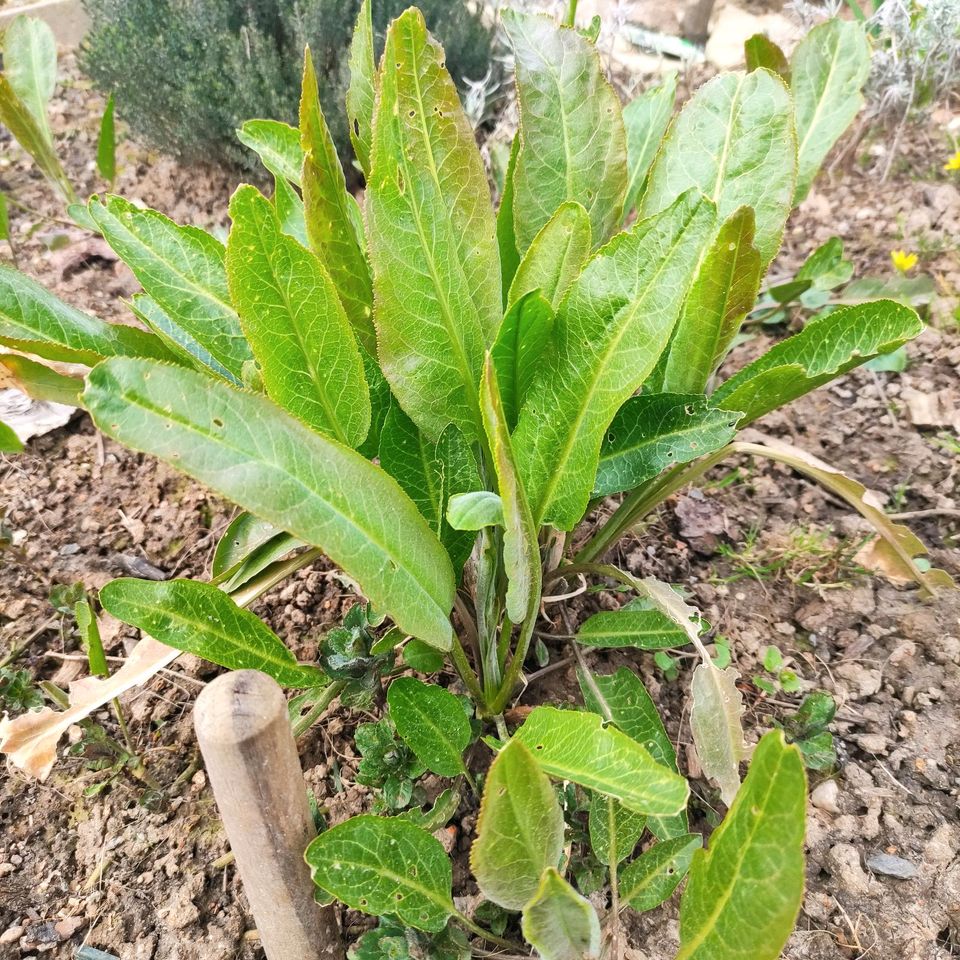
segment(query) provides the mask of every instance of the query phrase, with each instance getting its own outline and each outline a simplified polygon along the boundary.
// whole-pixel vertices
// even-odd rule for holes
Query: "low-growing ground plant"
[[[347,191],[307,53],[298,129],[255,121],[243,130],[278,183],[272,200],[246,184],[233,194],[227,243],[114,196],[91,198],[88,216],[144,286],[131,305],[146,329],[107,325],[66,305],[19,272],[0,267],[0,342],[45,359],[89,364],[78,400],[106,435],[168,462],[244,508],[219,543],[208,581],[115,579],[98,596],[104,609],[144,633],[125,665],[108,679],[85,681],[65,711],[42,710],[0,724],[2,747],[16,764],[45,776],[66,727],[188,650],[229,668],[258,668],[299,693],[289,705],[296,732],[306,731],[334,702],[370,708],[387,685],[384,716],[357,731],[361,779],[378,790],[375,811],[326,828],[305,852],[320,893],[383,920],[357,944],[356,957],[467,955],[472,939],[557,960],[591,957],[623,947],[622,913],[655,909],[687,880],[680,905],[680,959],[776,958],[791,932],[802,896],[806,766],[830,766],[832,701],[816,694],[749,750],[741,723],[741,695],[728,641],[708,650],[708,627],[674,587],[603,562],[609,548],[670,496],[730,455],[772,457],[824,486],[877,528],[874,565],[931,593],[951,581],[922,562],[923,545],[884,516],[860,484],[794,447],[743,429],[773,410],[920,333],[914,310],[888,299],[825,311],[727,380],[717,372],[777,252],[787,218],[855,113],[869,50],[860,26],[836,19],[814,29],[785,65],[760,49],[747,71],[721,74],[700,88],[674,118],[657,90],[624,109],[604,76],[592,37],[544,16],[502,12],[514,50],[520,122],[499,211],[443,55],[414,8],[392,22],[378,67],[366,2],[353,40],[347,119],[367,185],[362,205]],[[300,663],[247,605],[323,552],[366,599],[322,639],[317,663]],[[546,604],[584,582],[615,587],[627,602],[573,625],[563,607],[561,634],[577,662],[583,707],[510,710],[531,668]],[[689,724],[710,803],[691,803],[689,786],[654,702],[635,671],[594,672],[582,650],[678,651],[695,659]],[[480,803],[469,863],[483,902],[469,911],[452,887],[451,862],[433,831]],[[450,784],[427,810],[417,781],[426,770]],[[425,679],[449,664],[460,678],[453,690]],[[725,813],[705,846],[694,826]],[[781,691],[795,680],[769,655]],[[798,297],[823,273],[810,269]]]

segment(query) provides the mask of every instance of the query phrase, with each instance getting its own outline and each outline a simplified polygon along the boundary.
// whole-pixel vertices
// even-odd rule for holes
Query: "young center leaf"
[[[89,212],[109,245],[134,273],[148,295],[237,379],[242,379],[244,363],[253,358],[231,302],[226,273],[224,247],[216,238],[195,227],[179,225],[154,210],[142,210],[122,198],[110,196],[103,200],[92,198],[88,206]]]
[[[523,910],[521,927],[524,937],[544,960],[594,960],[600,956],[600,924],[595,909],[588,900],[575,891],[554,867],[544,872],[535,895]]]
[[[124,578],[112,581],[102,588],[99,598],[104,609],[123,622],[135,626],[166,645],[198,656],[232,670],[255,669],[267,674],[283,686],[296,688],[326,685],[328,679],[319,668],[300,664],[280,639],[254,614],[241,608],[222,590],[211,584],[188,580],[153,581]]]
[[[644,218],[664,209],[685,191],[695,186],[717,205],[719,217],[724,220],[742,206],[752,207],[756,217],[756,234],[754,242],[766,266],[778,251],[786,219],[791,209],[796,177],[796,138],[793,105],[782,79],[763,69],[748,73],[724,73],[705,83],[687,103],[666,134],[650,172],[640,211]]]
[[[518,131],[512,142],[496,217],[496,236],[501,266],[501,285],[503,306],[506,307],[509,299],[509,291],[521,258],[518,247],[514,219],[514,180],[521,139]]]
[[[588,211],[594,245],[606,241],[620,224],[626,188],[626,141],[619,98],[607,80],[594,44],[572,27],[558,26],[552,17],[504,10],[501,18],[514,50],[520,119],[520,146],[513,178],[514,227],[519,251],[523,253],[564,201],[580,201]]]
[[[346,107],[350,138],[358,161],[365,177],[369,177],[373,119],[378,83],[373,34],[371,0],[362,0],[355,27],[349,54],[350,81],[346,97]]]
[[[734,439],[740,412],[717,408],[710,399],[694,394],[649,393],[629,398],[618,411],[606,432],[601,450],[592,496],[597,497],[630,490],[655,477],[667,468],[688,462],[719,449]]]
[[[474,491],[452,496],[448,502],[447,513],[447,521],[455,530],[478,531],[489,526],[503,526],[504,521],[503,504],[498,494],[488,491]]]
[[[644,383],[668,341],[702,249],[715,229],[715,207],[693,190],[662,213],[615,237],[587,264],[561,304],[554,330],[555,347],[547,354],[529,392],[514,435],[514,446],[535,522],[569,530],[582,518],[595,480],[602,437],[618,409]]]
[[[798,203],[804,199],[824,159],[862,107],[864,99],[861,91],[870,73],[870,46],[864,29],[860,24],[835,17],[811,29],[794,50],[790,65],[791,89],[796,107],[796,121],[798,141],[798,177],[794,201]]]
[[[676,773],[656,762],[643,746],[616,728],[604,725],[602,718],[592,713],[540,706],[535,708],[513,737],[528,748],[545,772],[558,779],[567,780],[616,799],[634,812],[656,816],[672,816],[685,808],[689,791],[686,781]]]
[[[623,215],[628,215],[636,208],[646,182],[646,178],[672,114],[676,92],[677,75],[671,72],[661,84],[643,92],[623,108],[623,119],[626,131],[628,179]]]
[[[329,274],[314,255],[284,233],[272,205],[253,186],[241,186],[229,202],[233,224],[228,241],[226,265],[230,291],[248,341],[257,360],[266,391],[275,402],[318,431],[356,448],[365,438],[370,425],[370,399],[359,349]]]
[[[748,72],[764,68],[781,77],[785,83],[790,84],[790,65],[782,49],[773,41],[764,34],[758,33],[747,39],[744,43],[745,64]]]
[[[391,24],[387,38],[374,130],[371,173],[367,190],[367,222],[377,304],[375,315],[381,365],[401,406],[419,428],[435,440],[451,422],[471,440],[483,435],[477,396],[485,348],[493,341],[502,313],[500,278],[494,221],[485,172],[472,130],[460,104],[456,88],[445,68],[443,52],[428,35],[422,15],[412,7]]]
[[[454,576],[447,554],[416,508],[391,477],[357,453],[314,432],[273,405],[267,398],[239,390],[190,370],[119,357],[100,364],[90,373],[82,399],[102,431],[131,447],[160,457],[263,519],[320,548],[350,576],[378,609],[393,617],[401,629],[441,649],[449,649],[453,637],[448,617],[453,604]]]
[[[304,153],[302,184],[305,224],[310,247],[323,263],[339,295],[346,315],[364,349],[372,356],[377,356],[376,334],[372,319],[373,291],[369,267],[363,247],[363,232],[357,226],[361,219],[355,198],[348,192],[342,167],[320,105],[317,79],[308,47],[305,53],[300,106],[301,143]]]
[[[454,777],[466,772],[462,755],[471,739],[470,723],[459,699],[447,690],[433,684],[427,684],[413,677],[403,677],[393,681],[387,694],[390,717],[398,733],[427,769],[440,776]]]
[[[796,746],[787,746],[781,730],[765,734],[756,749],[747,777],[732,808],[711,837],[708,849],[695,854],[680,909],[680,951],[676,960],[736,960],[749,956],[751,960],[776,960],[792,930],[802,898],[804,873],[803,852],[806,799],[806,780],[801,756]]]
[[[307,848],[305,858],[312,871],[313,880],[322,890],[353,908],[375,916],[389,915],[398,917],[405,925],[428,932],[439,932],[455,912],[451,894],[452,876],[451,865],[439,841],[429,833],[403,818],[360,815],[339,824],[320,834]]]
[[[894,301],[881,300],[838,309],[809,322],[800,333],[780,342],[718,387],[710,399],[719,407],[742,412],[741,427],[841,375],[875,356],[892,351],[918,335],[924,327],[915,311]]]
[[[564,825],[562,812],[553,787],[527,748],[519,741],[511,740],[496,757],[487,775],[475,839],[470,852],[471,869],[483,896],[508,910],[521,910],[535,895],[544,871],[559,864],[563,849]]]
[[[654,909],[671,896],[687,874],[695,852],[702,847],[702,837],[698,834],[686,834],[658,842],[621,871],[619,878],[619,889],[621,900],[639,913]]]
[[[583,624],[577,634],[577,642],[582,645],[600,648],[621,648],[628,647],[645,650],[659,650],[682,646],[690,642],[686,632],[669,617],[658,610],[627,608],[615,611],[602,611],[589,617]]]

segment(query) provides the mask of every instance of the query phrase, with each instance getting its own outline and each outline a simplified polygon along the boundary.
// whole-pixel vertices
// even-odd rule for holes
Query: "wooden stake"
[[[303,854],[316,832],[309,810],[305,785],[282,691],[275,681],[259,671],[243,670],[223,674],[208,685],[198,697],[194,712],[194,725],[213,791],[268,960],[343,960],[344,952],[334,907],[321,907],[313,900],[313,884]]]

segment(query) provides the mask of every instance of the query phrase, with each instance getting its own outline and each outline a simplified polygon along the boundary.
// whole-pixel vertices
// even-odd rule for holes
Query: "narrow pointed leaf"
[[[111,187],[116,177],[116,143],[115,120],[115,104],[114,95],[110,93],[104,112],[102,116],[97,144],[97,170]]]
[[[538,290],[545,300],[555,309],[573,281],[580,273],[591,251],[591,224],[586,210],[576,201],[567,201],[561,205],[536,236],[520,262],[510,289],[509,304],[514,304],[526,294]]]
[[[838,309],[809,322],[801,332],[779,343],[720,386],[710,398],[717,406],[743,412],[742,426],[835,378],[874,357],[896,349],[920,333],[924,327],[914,310],[893,301],[883,300]]]
[[[726,219],[743,205],[754,208],[756,219],[755,244],[765,265],[769,264],[779,248],[786,219],[791,209],[796,177],[796,137],[792,102],[782,79],[763,69],[748,73],[724,73],[703,85],[671,124],[651,170],[641,206],[641,216],[649,216],[667,207],[677,196],[694,186],[717,204],[720,219]]]
[[[21,14],[12,19],[1,34],[3,58],[3,72],[12,89],[44,132],[47,139],[51,138],[47,117],[47,109],[56,85],[57,57],[56,42],[52,29],[42,18]]]
[[[762,67],[776,74],[789,84],[790,80],[790,65],[782,49],[773,41],[764,34],[755,34],[746,40],[744,46],[746,68],[749,73]]]
[[[332,282],[320,261],[292,238],[284,235],[271,204],[253,187],[241,186],[230,199],[230,215],[233,221],[227,248],[227,271],[230,293],[270,398],[313,428],[355,448],[365,439],[370,423],[370,401],[360,353]]]
[[[813,28],[795,48],[791,61],[791,88],[796,106],[799,172],[794,202],[799,203],[806,195],[825,157],[858,113],[864,102],[862,91],[870,72],[870,49],[865,30],[859,23],[833,18]]]
[[[295,239],[303,246],[309,246],[309,241],[307,235],[303,201],[286,179],[276,175],[274,179],[274,190],[272,202],[277,214],[283,233]]]
[[[514,443],[535,522],[569,530],[581,519],[593,487],[603,435],[620,406],[642,385],[667,344],[702,248],[715,230],[714,206],[693,191],[677,201],[672,207],[611,241],[587,265],[562,302],[555,326],[555,348],[547,355],[520,414]]]
[[[688,462],[720,448],[733,439],[740,416],[739,412],[719,408],[700,394],[644,394],[628,399],[620,409],[607,430],[601,452],[593,494],[594,498],[633,489],[670,467]]]
[[[211,564],[211,578],[217,580],[248,558],[254,551],[276,537],[283,535],[283,531],[270,522],[262,520],[247,512],[241,512],[229,525],[217,544]]]
[[[300,187],[304,154],[298,129],[280,121],[264,119],[253,119],[245,122],[237,132],[238,139],[245,145],[256,152],[264,166],[269,172]]]
[[[582,626],[577,635],[577,642],[583,645],[599,648],[634,648],[644,650],[659,650],[683,646],[689,642],[689,637],[673,620],[657,610],[643,609],[623,609],[618,611],[605,611],[592,615]]]
[[[441,649],[449,649],[452,637],[448,616],[453,604],[454,576],[447,554],[409,498],[387,474],[353,451],[312,431],[260,396],[240,391],[184,368],[127,359],[103,362],[90,373],[82,399],[99,427],[107,434],[140,451],[159,456],[236,503],[299,538],[323,549],[359,586],[376,608],[393,617],[401,629]]]
[[[688,794],[687,782],[676,773],[656,762],[645,748],[615,727],[605,726],[600,716],[592,713],[541,706],[535,708],[514,736],[529,749],[545,772],[558,779],[567,780],[616,799],[635,812],[656,816],[676,814],[685,807]]]
[[[167,314],[235,377],[241,378],[244,363],[253,357],[243,335],[237,315],[230,301],[224,262],[225,252],[222,244],[204,231],[191,226],[180,226],[156,211],[139,209],[122,198],[111,196],[104,201],[94,198],[89,202],[89,211],[107,242],[134,273],[146,292]]]
[[[0,358],[0,390],[12,385],[34,400],[57,403],[76,407],[80,405],[79,394],[83,388],[83,378],[61,374],[45,365],[18,354],[1,353]]]
[[[388,34],[375,123],[371,174],[366,198],[370,249],[377,300],[376,321],[380,362],[400,404],[415,423],[434,439],[452,422],[471,440],[481,436],[478,390],[485,348],[493,341],[502,313],[500,278],[493,215],[482,161],[455,87],[444,66],[444,53],[428,35],[421,14],[412,7],[392,23]]]
[[[399,735],[428,770],[440,776],[453,777],[465,772],[462,756],[471,739],[470,723],[459,699],[447,690],[434,684],[427,684],[413,677],[402,677],[392,682],[386,696],[391,719]]]
[[[617,800],[596,793],[591,799],[588,817],[588,826],[592,852],[602,864],[608,865],[613,860],[617,865],[631,855],[645,828],[647,818],[624,807]]]
[[[703,393],[712,375],[726,354],[744,319],[755,304],[762,273],[760,254],[754,246],[754,213],[750,207],[741,207],[726,220],[700,266],[697,277],[685,302],[669,351],[663,382],[663,391],[674,393]]]
[[[649,171],[672,114],[675,101],[677,78],[673,72],[661,84],[646,91],[632,100],[623,110],[623,119],[626,131],[628,178],[624,208],[624,216],[628,215],[638,206]]]
[[[11,267],[0,264],[0,344],[47,359],[93,365],[104,357],[120,355],[140,356],[162,359],[172,359],[170,351],[157,337],[133,327],[105,323],[64,303],[36,282]]]
[[[505,10],[501,17],[514,50],[520,119],[520,147],[513,178],[513,208],[517,247],[522,254],[564,201],[586,199],[594,243],[598,245],[610,237],[621,221],[626,185],[626,141],[619,98],[606,78],[595,46],[574,28],[557,25],[552,17]]]
[[[489,526],[503,526],[504,520],[502,500],[497,493],[479,490],[452,496],[449,501],[447,509],[447,521],[455,530],[477,531]]]
[[[786,746],[781,730],[765,734],[755,751],[748,775],[731,810],[711,837],[708,850],[695,853],[680,910],[680,951],[676,960],[777,960],[793,928],[803,895],[804,866],[803,851],[806,805],[806,781],[801,755],[795,746]]]
[[[312,871],[313,880],[321,889],[355,909],[376,916],[386,915],[396,916],[404,924],[419,930],[437,932],[443,929],[454,910],[451,893],[452,871],[450,862],[438,840],[424,830],[403,818],[363,815],[352,818],[321,833],[307,848],[305,858]]]
[[[346,96],[346,107],[350,138],[358,161],[365,177],[369,178],[373,119],[378,82],[372,22],[371,0],[363,0],[356,23],[349,56],[350,81]]]
[[[619,878],[620,899],[636,911],[641,912],[652,910],[670,897],[688,873],[695,851],[702,847],[702,837],[698,834],[687,834],[661,841],[645,852],[621,871]]]
[[[317,80],[308,48],[305,55],[300,106],[301,143],[304,151],[302,184],[306,226],[311,248],[323,262],[337,290],[347,316],[364,348],[373,356],[377,355],[376,337],[372,317],[373,291],[369,267],[354,225],[356,200],[347,192],[343,170],[320,105]]]
[[[506,313],[491,352],[500,388],[504,412],[509,428],[514,429],[521,409],[549,345],[555,321],[554,311],[538,290],[532,290],[515,301]]]
[[[453,426],[448,427],[437,441],[430,441],[397,406],[393,404],[388,412],[381,435],[379,456],[381,467],[393,476],[417,506],[420,512],[446,548],[458,575],[470,553],[476,538],[470,533],[453,528],[446,520],[447,503],[452,496],[478,490],[481,485],[474,454],[470,446]]]
[[[743,710],[742,695],[737,687],[740,674],[733,666],[721,671],[710,662],[703,662],[695,668],[691,685],[692,704],[690,718],[691,729],[700,764],[705,774],[719,786],[722,800],[728,806],[732,804],[740,786],[739,765],[746,753],[741,717]]]
[[[23,444],[13,429],[5,423],[0,420],[0,453],[19,453],[24,449]]]
[[[572,888],[555,868],[549,868],[543,875],[535,896],[523,909],[521,926],[524,938],[544,960],[591,960],[600,956],[600,924],[595,910],[591,903]]]
[[[488,354],[481,387],[481,402],[483,421],[497,479],[504,517],[503,550],[503,562],[508,581],[506,608],[509,619],[515,624],[535,615],[540,603],[542,573],[538,534],[516,466],[513,446],[501,403],[493,361]]]
[[[520,262],[520,253],[518,249],[514,220],[514,181],[517,158],[520,147],[520,136],[518,132],[513,139],[496,219],[496,235],[501,267],[503,307],[507,306],[510,288]]]
[[[283,686],[298,688],[322,686],[330,681],[318,667],[299,664],[293,654],[273,632],[254,614],[241,608],[222,590],[211,584],[188,580],[154,581],[123,578],[110,582],[100,591],[100,602],[106,610],[123,622],[135,626],[166,645],[193,654],[230,669],[255,669],[267,674]]]
[[[366,458],[372,460],[378,457],[381,437],[388,413],[395,404],[388,384],[376,360],[361,346],[361,355],[370,396],[371,410],[371,425],[365,440],[358,449]]]
[[[563,815],[553,787],[527,748],[520,741],[512,740],[500,752],[491,766],[486,779],[475,838],[470,853],[471,870],[483,895],[489,900],[509,910],[521,910],[535,895],[544,869],[558,866],[563,850],[564,826]]]

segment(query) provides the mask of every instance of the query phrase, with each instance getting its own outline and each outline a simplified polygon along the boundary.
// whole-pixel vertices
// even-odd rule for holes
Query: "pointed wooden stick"
[[[313,897],[313,884],[302,854],[316,833],[308,807],[306,790],[282,691],[275,681],[259,671],[243,670],[220,675],[199,694],[194,713],[195,728],[213,791],[268,960],[343,960],[344,951],[334,908],[317,906]]]

